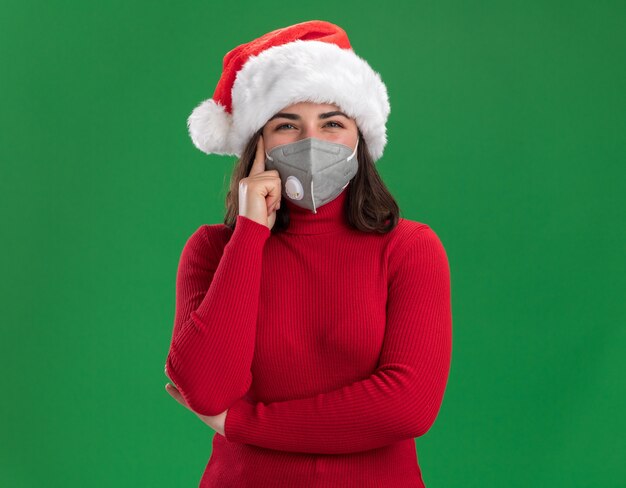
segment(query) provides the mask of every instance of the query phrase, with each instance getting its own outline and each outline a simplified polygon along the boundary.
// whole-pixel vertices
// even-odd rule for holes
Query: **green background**
[[[2,331],[0,353],[5,380],[1,411],[0,486],[12,487],[197,486],[210,454],[213,431],[167,394],[163,369],[173,325],[176,267],[184,242],[200,224],[222,222],[226,186],[235,158],[203,154],[191,144],[185,120],[197,103],[213,94],[225,52],[270,30],[315,18],[337,23],[348,32],[355,51],[381,73],[390,95],[389,142],[377,168],[401,207],[401,216],[430,224],[446,246],[452,272],[453,356],[447,391],[436,423],[415,445],[427,487],[624,486],[625,345],[624,169],[626,149],[625,4],[617,1],[415,2],[243,2],[3,1],[0,19],[0,172],[2,208]]]

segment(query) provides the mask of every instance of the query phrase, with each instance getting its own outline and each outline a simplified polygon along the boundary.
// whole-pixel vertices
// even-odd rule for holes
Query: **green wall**
[[[213,431],[166,393],[163,369],[173,325],[176,267],[184,241],[202,223],[221,223],[226,185],[235,158],[205,155],[194,147],[186,131],[186,118],[197,103],[213,94],[225,52],[270,30],[317,18],[337,23],[349,33],[355,51],[380,72],[390,94],[389,143],[377,167],[402,208],[401,216],[431,225],[446,247],[452,272],[453,358],[446,396],[435,425],[415,443],[427,487],[616,487],[624,484],[625,339],[624,179],[626,118],[625,3],[616,1],[416,2],[232,2],[4,1],[0,21],[0,191],[2,218],[2,330],[0,350],[5,381],[0,413],[0,485],[10,487],[145,487],[197,486],[210,454]]]

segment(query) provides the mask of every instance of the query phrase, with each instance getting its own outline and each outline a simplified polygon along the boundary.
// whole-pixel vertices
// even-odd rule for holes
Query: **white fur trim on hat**
[[[345,49],[328,42],[295,40],[286,44],[275,46],[249,58],[237,74],[232,91],[232,123],[228,146],[236,155],[240,155],[251,136],[267,122],[269,118],[286,106],[303,101],[335,104],[356,122],[367,144],[371,157],[375,161],[381,157],[387,141],[386,132],[386,122],[390,111],[387,90],[378,73],[373,70],[366,61],[354,53],[353,49]],[[211,141],[223,138],[226,134],[215,127],[215,120],[205,129],[196,133],[196,138],[206,147]]]
[[[239,156],[239,153],[232,148],[229,144],[231,134],[232,122],[232,117],[221,104],[217,103],[212,99],[208,99],[201,102],[192,112],[187,121],[189,134],[195,146],[202,151],[208,154],[233,155]]]

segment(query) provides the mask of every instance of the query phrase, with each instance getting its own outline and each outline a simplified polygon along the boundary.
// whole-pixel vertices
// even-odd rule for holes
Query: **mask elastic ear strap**
[[[350,161],[355,155],[358,147],[359,139],[357,136],[357,142],[355,148],[353,152],[347,159],[347,161]]]
[[[268,155],[266,150],[265,152],[264,150],[266,158],[270,160],[271,161],[273,161],[273,158]]]

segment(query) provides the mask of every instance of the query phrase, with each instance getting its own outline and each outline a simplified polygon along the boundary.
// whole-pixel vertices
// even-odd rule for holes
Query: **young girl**
[[[424,487],[413,438],[424,435],[435,421],[443,399],[451,362],[452,326],[449,265],[444,247],[429,225],[399,217],[399,208],[379,176],[374,164],[383,154],[389,105],[386,89],[378,74],[352,50],[346,34],[338,25],[312,20],[273,31],[226,53],[223,72],[214,94],[195,108],[188,121],[192,142],[203,152],[239,156],[227,197],[227,212],[223,224],[202,225],[188,238],[181,255],[177,276],[175,324],[166,364],[169,393],[215,430],[212,453],[200,482],[200,487]]]

